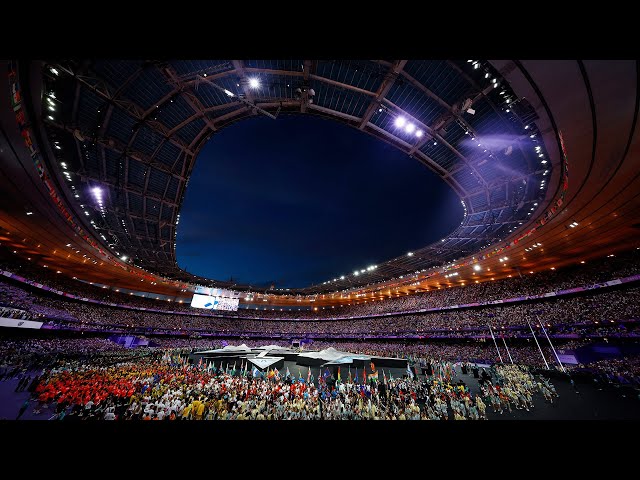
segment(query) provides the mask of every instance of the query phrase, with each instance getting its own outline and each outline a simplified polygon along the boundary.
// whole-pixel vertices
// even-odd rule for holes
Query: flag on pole
[[[337,381],[340,382],[341,382],[341,377],[340,366],[338,366]]]
[[[383,369],[383,382],[386,386],[387,384],[387,378],[385,373]]]
[[[356,366],[356,368],[354,382],[355,383],[357,384],[358,382],[358,370]]]
[[[409,363],[407,363],[407,372],[409,376],[409,378],[413,379],[414,377],[414,375],[412,371],[411,370]]]
[[[367,380],[366,367],[363,367],[363,383],[366,384],[367,382]]]
[[[288,366],[286,372],[286,377],[290,377],[291,376]]]
[[[350,365],[349,364],[348,371],[348,383],[351,383],[352,381],[351,373],[350,369]]]
[[[256,366],[254,366],[252,373],[254,377],[258,377],[260,374],[260,373]]]
[[[311,383],[311,374],[310,365],[308,368],[307,383]]]

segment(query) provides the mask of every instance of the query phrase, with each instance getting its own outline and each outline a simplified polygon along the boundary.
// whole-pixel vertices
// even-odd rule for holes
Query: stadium
[[[4,420],[333,420],[575,420],[640,418],[640,158],[637,123],[640,92],[639,62],[623,60],[173,60],[109,60],[7,60],[0,84],[0,416]],[[224,168],[209,176],[210,150],[225,140],[235,148],[274,148],[275,142],[258,130],[296,128],[284,132],[293,144],[317,126],[328,139],[336,132],[345,142],[319,142],[308,147],[335,151],[362,143],[376,155],[400,158],[431,179],[422,188],[418,174],[397,181],[392,172],[406,167],[389,163],[380,183],[398,183],[395,211],[384,215],[393,234],[393,216],[406,210],[413,220],[393,239],[376,230],[361,237],[355,208],[339,239],[331,237],[330,217],[343,213],[323,203],[326,235],[303,236],[304,215],[290,216],[301,196],[280,210],[239,202],[229,222],[222,212],[233,204],[191,195],[201,182],[213,199]],[[309,277],[294,276],[308,266],[285,256],[254,277],[258,264],[246,261],[247,275],[203,268],[210,257],[220,265],[228,254],[231,272],[241,271],[233,247],[213,253],[219,231],[239,231],[265,244],[283,216],[293,245],[316,263]],[[250,169],[260,173],[266,197],[286,197],[260,168],[266,157],[244,166],[247,177],[225,179],[225,186],[238,197],[250,196],[262,183],[245,188]],[[454,199],[448,223],[423,243],[423,223],[438,223],[433,216],[441,190]],[[191,260],[181,242],[189,230],[212,233]],[[329,263],[339,240],[353,244],[353,262]],[[391,200],[355,181],[347,182],[349,194]],[[327,157],[309,176],[332,173],[335,164]],[[242,219],[244,214],[264,217],[267,228]],[[343,194],[337,183],[324,185],[327,196]],[[281,266],[294,272],[278,281]],[[284,175],[273,159],[272,175]],[[406,203],[403,190],[418,191]]]

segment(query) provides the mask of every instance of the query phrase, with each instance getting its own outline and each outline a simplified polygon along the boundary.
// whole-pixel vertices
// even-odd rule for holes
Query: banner
[[[39,329],[43,326],[43,322],[32,321],[28,320],[23,320],[7,318],[0,318],[0,327],[26,328],[35,329]]]

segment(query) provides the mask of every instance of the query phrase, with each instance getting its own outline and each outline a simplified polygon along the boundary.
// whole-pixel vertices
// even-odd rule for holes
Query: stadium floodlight
[[[397,117],[394,123],[395,123],[395,126],[400,128],[404,126],[406,122],[406,120],[404,117],[400,116],[398,117]]]
[[[474,268],[475,271],[479,271],[481,270],[481,266],[479,264],[475,264],[473,268]]]
[[[417,129],[415,134],[417,138],[418,137],[419,138],[423,136],[423,131],[419,129]]]
[[[121,255],[121,260],[125,261],[129,258],[125,255],[123,255],[122,257]]]
[[[259,79],[254,77],[249,79],[249,86],[254,89],[256,89],[260,87],[260,81]]]
[[[412,123],[408,123],[405,127],[405,131],[408,133],[412,133],[415,129],[415,125]]]
[[[341,276],[340,279],[340,280],[344,280],[345,278],[345,276]]]
[[[233,97],[236,95],[234,94],[230,91],[228,89],[224,89],[224,91],[229,97]]]
[[[415,254],[413,252],[409,252],[408,251],[407,256],[412,256]]]
[[[357,272],[356,270],[354,273],[355,276],[358,276],[359,274],[358,270]]]

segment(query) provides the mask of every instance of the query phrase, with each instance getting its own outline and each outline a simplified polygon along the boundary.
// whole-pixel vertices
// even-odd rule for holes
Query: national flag
[[[290,377],[291,376],[288,366],[286,372],[286,377]]]
[[[367,382],[366,366],[365,368],[364,366],[363,371],[363,383],[366,384]]]
[[[350,365],[349,364],[348,371],[348,383],[352,383],[352,378],[350,369]]]
[[[378,380],[378,371],[374,371],[376,372],[369,374],[369,382],[373,382]]]
[[[340,366],[338,366],[337,381],[340,382],[341,382],[341,377]]]
[[[414,375],[412,371],[411,370],[409,363],[407,363],[407,372],[410,378],[413,379]]]
[[[387,378],[385,373],[383,369],[383,382],[386,386],[387,384]]]
[[[311,374],[310,365],[308,368],[307,383],[311,383]]]
[[[198,367],[201,367],[202,365],[202,357],[199,358]]]
[[[354,382],[355,383],[357,384],[358,382],[358,370],[356,366],[356,368]]]
[[[325,370],[325,373],[323,375],[326,381],[326,378],[330,376],[330,372],[327,367]]]
[[[254,366],[252,373],[254,377],[258,377],[260,375],[260,371],[258,370],[256,366]]]

